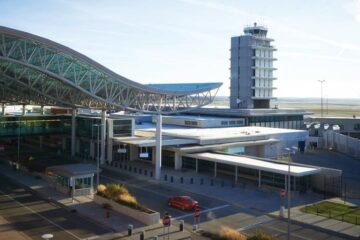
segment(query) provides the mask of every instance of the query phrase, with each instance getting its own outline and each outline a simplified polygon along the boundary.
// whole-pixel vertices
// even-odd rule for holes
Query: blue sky
[[[331,98],[360,98],[360,0],[292,0],[287,1],[233,0],[122,0],[106,1],[84,0],[0,0],[0,25],[30,32],[45,37],[74,49],[90,57],[121,75],[141,83],[190,82],[224,82],[218,95],[224,96],[229,95],[230,37],[242,34],[243,26],[257,22],[269,28],[269,37],[274,38],[274,44],[278,50],[274,56],[279,60],[274,63],[278,69],[275,73],[277,78],[275,96],[280,97],[320,97],[320,84],[316,80],[325,79],[323,96]]]

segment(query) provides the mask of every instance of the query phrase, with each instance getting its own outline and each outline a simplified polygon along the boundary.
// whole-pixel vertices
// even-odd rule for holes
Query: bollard
[[[128,166],[130,167],[128,168],[130,173],[132,170],[132,166]]]
[[[193,178],[190,178],[190,184],[193,184]]]
[[[140,240],[144,240],[145,238],[145,231],[142,231],[140,234]]]
[[[170,178],[170,182],[173,183],[174,179],[172,175]]]
[[[164,180],[167,181],[167,174],[164,175]]]
[[[221,187],[224,187],[224,180],[222,180],[221,185]]]
[[[106,212],[106,218],[109,219],[110,217],[110,211],[108,209]]]
[[[180,232],[183,232],[184,230],[184,220],[180,220],[179,229]]]
[[[127,165],[124,165],[124,170],[127,170]]]
[[[133,170],[135,174],[136,172],[137,174],[137,168],[135,166]]]
[[[200,180],[200,185],[203,185],[204,183],[204,179],[202,177]]]
[[[183,183],[183,177],[180,177],[180,183]]]
[[[152,179],[153,175],[153,172],[151,170],[150,172],[150,176]]]
[[[147,170],[144,170],[144,175],[147,176]]]
[[[235,186],[235,182],[232,182],[232,185],[231,185],[233,189]]]
[[[212,186],[214,186],[214,181],[215,180],[211,179],[210,184]]]
[[[139,174],[142,174],[142,169],[139,169]]]
[[[122,169],[122,164],[119,164],[119,168]]]
[[[128,226],[128,236],[132,236],[133,226],[134,225],[130,224]]]

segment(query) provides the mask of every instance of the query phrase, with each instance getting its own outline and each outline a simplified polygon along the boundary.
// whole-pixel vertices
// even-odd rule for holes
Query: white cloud
[[[345,3],[344,7],[348,12],[348,13],[352,15],[357,22],[360,23],[360,0],[350,0]]]

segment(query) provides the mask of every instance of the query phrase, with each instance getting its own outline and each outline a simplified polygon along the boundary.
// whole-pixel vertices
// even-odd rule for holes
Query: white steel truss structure
[[[186,111],[190,108],[203,106],[212,102],[222,83],[211,83],[199,84],[184,90],[167,90],[137,83],[115,73],[87,57],[69,48],[44,38],[24,32],[0,26],[0,103],[19,104],[50,105],[77,108],[110,109],[149,112],[166,113]]]

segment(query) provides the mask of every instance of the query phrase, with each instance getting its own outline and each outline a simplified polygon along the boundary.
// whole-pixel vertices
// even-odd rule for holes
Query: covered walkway
[[[254,158],[237,155],[232,155],[217,153],[211,153],[207,152],[205,153],[185,154],[182,158],[182,164],[183,168],[195,170],[197,172],[202,172],[213,173],[214,177],[218,176],[219,174],[234,177],[235,182],[238,182],[239,177],[244,178],[258,182],[258,186],[266,185],[286,189],[286,180],[288,173],[288,166],[286,162],[282,163],[278,161],[274,161]],[[317,168],[291,164],[290,166],[291,186],[292,190],[297,191],[297,190],[304,191],[310,187],[310,176],[320,172],[321,170]]]

